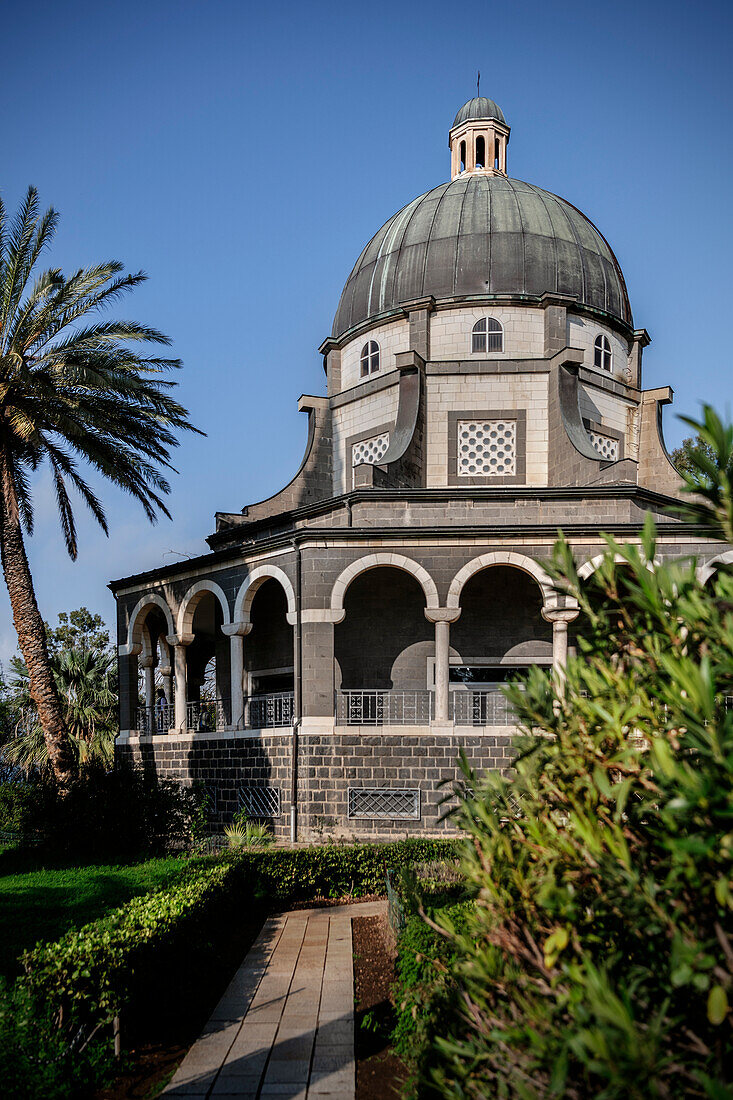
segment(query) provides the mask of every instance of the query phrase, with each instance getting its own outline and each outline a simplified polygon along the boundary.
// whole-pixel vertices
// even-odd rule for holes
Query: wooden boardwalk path
[[[351,917],[376,915],[385,911],[386,902],[367,903],[290,912],[269,918],[204,1029],[162,1095],[166,1098],[238,1098],[244,1100],[324,1100],[355,1100],[353,963]]]

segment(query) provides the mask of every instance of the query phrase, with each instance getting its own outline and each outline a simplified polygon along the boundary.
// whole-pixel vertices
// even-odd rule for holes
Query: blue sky
[[[75,564],[65,557],[48,478],[41,473],[36,482],[37,529],[28,546],[42,612],[53,623],[59,611],[84,604],[114,621],[108,580],[203,552],[216,510],[235,510],[276,490],[291,477],[302,455],[307,423],[296,407],[300,393],[322,393],[325,380],[317,347],[328,333],[343,283],[364,244],[396,209],[449,177],[447,131],[458,107],[474,93],[476,69],[482,72],[481,91],[499,102],[512,128],[508,172],[559,194],[584,210],[608,238],[624,268],[637,326],[648,328],[654,341],[645,354],[645,387],[670,384],[677,394],[665,424],[670,446],[683,436],[673,412],[695,413],[703,399],[733,411],[733,385],[727,328],[733,284],[731,4],[646,2],[587,5],[542,2],[384,3],[256,3],[219,0],[34,3],[7,0],[2,9],[0,191],[13,210],[30,182],[63,214],[52,261],[66,270],[111,257],[149,273],[150,281],[127,302],[124,313],[167,331],[184,363],[179,396],[206,437],[186,436],[174,457],[173,519],[149,527],[140,509],[111,487],[104,489],[112,535],[107,540],[79,508],[81,553]],[[0,595],[0,659],[16,649],[5,588]]]

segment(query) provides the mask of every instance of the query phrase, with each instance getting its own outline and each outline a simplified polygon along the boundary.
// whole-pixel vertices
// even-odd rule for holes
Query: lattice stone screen
[[[405,819],[420,819],[420,789],[374,788],[365,788],[349,787],[348,792],[348,818]]]
[[[619,453],[619,443],[618,439],[612,438],[593,430],[589,430],[589,436],[594,447],[599,454],[604,458],[611,461],[618,461]]]
[[[493,420],[457,421],[457,472],[459,476],[514,476],[516,472],[516,453],[517,421],[512,419]]]
[[[388,449],[390,433],[386,432],[358,442],[352,446],[352,467],[364,463],[377,465]]]
[[[279,788],[261,784],[246,784],[239,787],[238,798],[240,809],[243,809],[248,817],[261,817],[272,818],[281,816],[281,800]]]

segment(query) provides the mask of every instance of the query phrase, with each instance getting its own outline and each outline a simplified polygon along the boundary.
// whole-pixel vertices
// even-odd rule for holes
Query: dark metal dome
[[[397,309],[402,302],[430,295],[440,300],[503,295],[538,297],[548,292],[576,296],[580,305],[600,310],[632,327],[631,310],[622,271],[607,241],[585,215],[563,199],[532,185],[498,175],[470,175],[443,184],[415,199],[391,218],[365,247],[345,285],[334,321],[333,336],[337,338],[362,322]]]
[[[502,123],[507,124],[502,111],[494,101],[486,97],[475,97],[464,104],[455,117],[451,129],[470,119],[495,119]]]

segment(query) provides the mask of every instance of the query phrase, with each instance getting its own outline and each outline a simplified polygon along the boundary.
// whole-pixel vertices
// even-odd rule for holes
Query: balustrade
[[[349,725],[424,725],[430,723],[434,713],[433,692],[426,690],[348,690],[339,692],[337,696],[337,723]]]
[[[247,720],[246,724],[247,728],[254,729],[284,727],[293,725],[294,701],[294,692],[279,692],[252,696],[248,699],[245,711]]]
[[[457,726],[508,726],[516,724],[516,712],[502,692],[494,690],[468,689],[466,690],[453,690],[450,694],[450,716]]]

